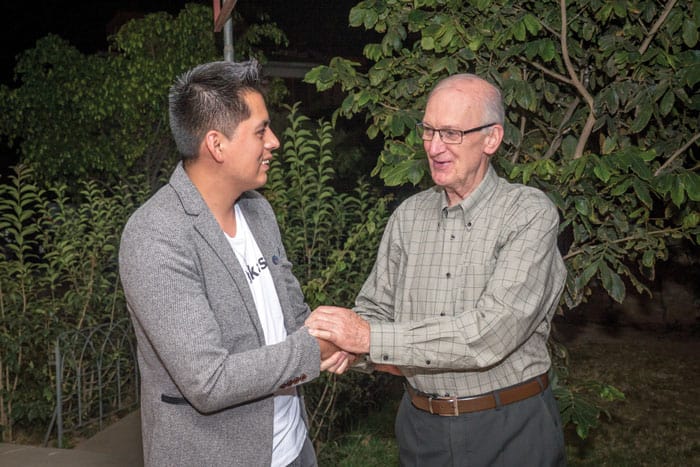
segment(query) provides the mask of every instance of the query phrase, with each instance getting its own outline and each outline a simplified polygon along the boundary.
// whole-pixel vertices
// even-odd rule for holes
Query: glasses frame
[[[446,128],[437,129],[426,125],[422,122],[416,123],[416,130],[423,141],[432,141],[436,132],[439,136],[440,140],[445,144],[462,144],[464,135],[474,132],[479,131],[498,124],[497,122],[487,124],[465,130]],[[443,131],[458,132],[460,135],[459,141],[445,141],[443,138]],[[428,138],[425,137],[426,133],[424,132],[428,130],[434,133]]]

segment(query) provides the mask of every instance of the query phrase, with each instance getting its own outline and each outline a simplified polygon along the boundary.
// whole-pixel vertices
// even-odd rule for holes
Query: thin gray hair
[[[462,73],[449,76],[438,83],[429,94],[428,100],[435,91],[454,84],[457,82],[478,82],[484,85],[487,92],[474,96],[476,100],[480,102],[484,115],[484,119],[483,124],[492,123],[497,123],[504,126],[505,117],[505,113],[502,94],[498,87],[477,75],[469,73]],[[483,130],[488,132],[488,129]]]
[[[171,132],[178,150],[184,161],[196,158],[201,144],[207,132],[213,130],[219,131],[230,138],[240,122],[250,117],[250,110],[244,99],[246,93],[251,92],[263,93],[259,63],[254,59],[243,62],[217,61],[199,65],[184,73],[176,79],[169,92],[169,116]]]

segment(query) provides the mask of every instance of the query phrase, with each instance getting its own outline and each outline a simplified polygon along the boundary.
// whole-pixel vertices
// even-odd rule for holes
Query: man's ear
[[[215,130],[211,130],[206,133],[202,144],[206,147],[207,151],[212,158],[217,162],[223,162],[223,157],[222,144],[224,143],[224,139],[223,135],[219,132]]]
[[[504,133],[503,126],[499,125],[494,125],[488,135],[485,139],[484,144],[484,152],[490,156],[495,154],[501,143],[503,139]]]

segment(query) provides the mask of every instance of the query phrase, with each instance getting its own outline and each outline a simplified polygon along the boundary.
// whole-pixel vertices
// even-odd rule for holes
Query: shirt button
[[[455,235],[453,233],[451,236],[450,234],[450,239],[453,240],[455,239]]]
[[[430,360],[426,360],[426,365],[430,365],[431,363],[431,361]]]
[[[389,359],[389,356],[385,354],[385,355],[382,356],[382,358],[385,362],[386,361]]]
[[[446,273],[446,277],[449,278],[451,277],[451,273],[447,272],[449,273]]]
[[[467,225],[468,228],[471,228],[472,227],[472,223],[470,222],[468,222]]]
[[[440,315],[441,316],[445,316],[445,312],[441,312]]]

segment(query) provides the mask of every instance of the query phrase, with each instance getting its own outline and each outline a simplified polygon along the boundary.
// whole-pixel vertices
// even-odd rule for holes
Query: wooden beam
[[[213,0],[214,10],[214,31],[219,32],[222,30],[225,23],[229,19],[236,4],[238,0],[224,0],[223,5],[220,4],[220,0]]]

